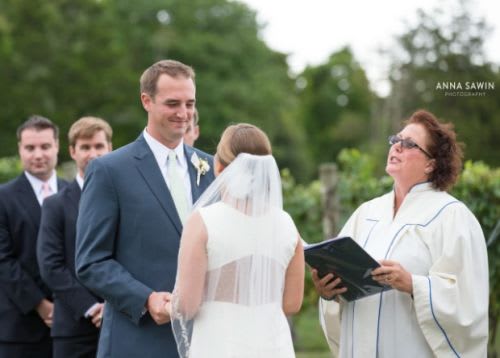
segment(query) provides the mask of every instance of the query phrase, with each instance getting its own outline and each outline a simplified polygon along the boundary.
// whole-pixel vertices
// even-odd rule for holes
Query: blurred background
[[[498,346],[497,330],[500,305],[498,291],[500,246],[497,241],[500,211],[500,37],[494,20],[499,6],[488,0],[456,0],[415,2],[402,8],[396,1],[367,2],[353,1],[351,5],[319,0],[302,1],[154,0],[130,1],[105,0],[1,0],[0,9],[0,183],[20,173],[15,130],[31,114],[36,113],[52,119],[61,129],[60,163],[69,161],[66,133],[71,124],[82,115],[97,115],[110,122],[114,130],[114,149],[135,139],[146,124],[146,116],[139,101],[139,78],[142,72],[155,61],[166,58],[176,59],[193,66],[197,74],[197,107],[200,114],[201,135],[195,146],[212,154],[222,131],[231,122],[250,122],[263,128],[270,137],[275,155],[283,171],[286,204],[306,241],[320,241],[326,236],[322,228],[323,210],[318,170],[321,163],[335,162],[339,169],[339,227],[360,202],[389,190],[392,182],[383,174],[388,136],[400,130],[400,122],[418,108],[429,109],[440,118],[454,123],[460,140],[466,144],[466,170],[454,194],[466,202],[480,220],[490,245],[492,355]],[[302,357],[327,357],[327,347],[318,324],[315,294],[308,281],[304,309],[294,320],[296,346]]]

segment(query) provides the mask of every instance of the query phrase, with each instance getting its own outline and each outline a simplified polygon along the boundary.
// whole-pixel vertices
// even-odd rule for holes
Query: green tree
[[[231,122],[249,122],[260,126],[270,135],[279,164],[292,168],[300,179],[302,168],[308,164],[301,149],[304,138],[296,119],[297,100],[294,91],[294,80],[289,76],[286,55],[270,50],[260,38],[260,30],[253,12],[242,3],[224,0],[147,0],[139,2],[80,0],[58,0],[47,2],[39,0],[7,0],[0,4],[0,89],[5,95],[0,98],[0,139],[4,144],[0,150],[0,156],[15,154],[15,129],[30,113],[39,113],[53,119],[65,133],[73,121],[81,115],[90,114],[101,116],[111,122],[115,131],[114,144],[118,147],[134,139],[146,125],[146,117],[139,100],[138,80],[143,70],[157,60],[165,58],[174,58],[192,65],[197,72],[198,108],[200,112],[202,135],[197,145],[212,153],[222,131]]]
[[[365,72],[355,58],[349,48],[344,48],[331,55],[327,63],[314,67],[307,67],[299,77],[297,83],[301,108],[301,120],[306,132],[309,152],[316,165],[322,162],[334,161],[341,149],[345,147],[361,147],[367,143],[370,137],[370,117],[374,96],[370,89]]]
[[[16,152],[14,129],[32,113],[38,113],[53,119],[65,134],[71,123],[80,116],[88,114],[97,114],[113,122],[117,117],[122,115],[122,110],[138,106],[130,100],[130,95],[125,90],[131,87],[126,74],[130,72],[125,44],[119,42],[118,29],[112,26],[113,16],[107,2],[87,0],[27,1],[17,1],[7,0],[2,3],[0,10],[0,50],[0,78],[0,88],[4,94],[0,100],[2,108],[1,119],[1,139],[4,144],[0,149],[0,155],[10,155]],[[66,144],[65,135],[62,135],[63,148]],[[66,150],[62,149],[61,154],[67,159]]]
[[[212,152],[222,131],[228,124],[238,122],[247,122],[255,124],[264,129],[273,143],[275,155],[282,166],[289,167],[301,178],[301,168],[307,164],[305,155],[300,149],[303,145],[303,135],[300,131],[295,116],[297,102],[294,93],[294,81],[288,74],[286,56],[269,49],[259,36],[260,29],[255,18],[255,13],[242,3],[222,0],[199,0],[188,2],[176,0],[170,0],[171,6],[161,11],[166,20],[154,36],[165,41],[156,43],[157,57],[174,57],[193,65],[197,72],[197,106],[200,112],[201,137],[196,144]]]
[[[458,0],[454,7],[436,9],[432,12],[418,11],[416,24],[408,27],[407,31],[397,38],[399,47],[393,53],[394,60],[390,74],[392,89],[385,106],[389,117],[392,122],[392,131],[398,130],[400,120],[406,117],[418,108],[425,108],[435,113],[438,117],[454,123],[460,140],[466,143],[466,154],[468,159],[481,160],[493,165],[500,165],[500,145],[497,139],[500,135],[500,94],[499,89],[480,91],[467,91],[467,83],[492,83],[498,87],[500,83],[500,74],[496,66],[489,62],[484,52],[484,43],[488,36],[490,30],[484,19],[473,16],[472,3],[466,0]],[[447,91],[439,89],[445,83],[459,85],[463,88],[457,92],[469,92],[465,94],[452,95]]]

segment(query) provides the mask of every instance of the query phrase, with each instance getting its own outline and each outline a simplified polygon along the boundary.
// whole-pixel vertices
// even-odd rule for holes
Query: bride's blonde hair
[[[243,123],[238,123],[240,124],[231,125],[226,128],[222,135],[218,145],[216,155],[219,162],[225,166],[229,165],[236,157],[239,153],[246,153],[256,155],[268,155],[272,154],[271,144],[265,132],[256,126],[251,124]]]

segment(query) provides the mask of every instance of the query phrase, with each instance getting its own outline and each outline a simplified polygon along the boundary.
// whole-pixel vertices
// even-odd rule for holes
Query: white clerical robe
[[[412,275],[413,296],[394,289],[349,303],[320,300],[321,321],[334,356],[347,357],[473,357],[486,357],[488,332],[488,304],[489,294],[487,253],[484,236],[477,220],[464,204],[447,193],[432,189],[429,183],[415,185],[405,198],[395,217],[393,218],[394,196],[392,192],[361,205],[350,218],[339,235],[351,236],[377,260],[385,259],[397,261]]]

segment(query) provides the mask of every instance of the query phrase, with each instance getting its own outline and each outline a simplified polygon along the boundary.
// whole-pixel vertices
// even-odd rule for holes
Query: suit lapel
[[[66,181],[59,178],[57,178],[58,192],[65,188],[65,187],[69,185],[70,184]]]
[[[191,191],[193,203],[194,204],[199,197],[201,195],[202,191],[197,183],[197,170],[191,161],[191,158],[195,152],[193,148],[189,146],[185,145],[184,146],[184,154],[185,152],[188,167],[188,171],[191,185]]]
[[[26,209],[29,214],[29,216],[37,228],[39,225],[41,213],[41,208],[34,191],[32,187],[25,174],[24,173],[18,177],[16,185],[16,190],[20,198],[24,208]]]
[[[144,180],[157,199],[166,214],[180,234],[182,231],[182,225],[169,190],[167,186],[152,152],[142,135],[135,141],[135,152],[136,166]]]
[[[66,194],[68,198],[68,200],[67,200],[76,212],[78,212],[78,207],[80,199],[81,194],[81,190],[76,180],[74,180],[69,186],[66,191]]]

